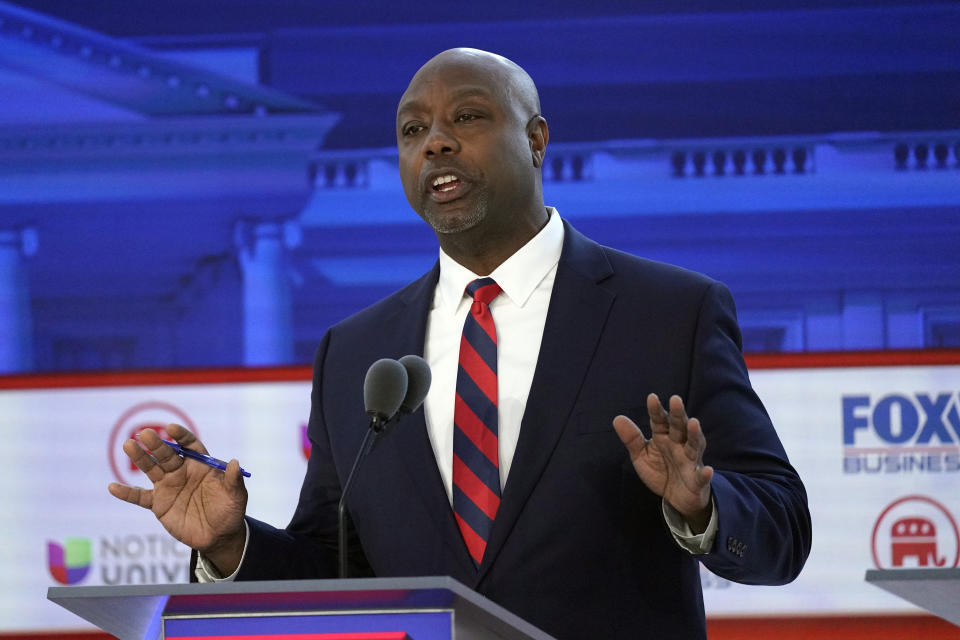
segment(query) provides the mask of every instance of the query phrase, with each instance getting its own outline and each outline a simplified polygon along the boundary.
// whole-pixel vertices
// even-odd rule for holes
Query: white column
[[[293,361],[293,329],[292,284],[286,251],[299,242],[299,229],[294,223],[241,221],[236,225],[235,236],[242,275],[243,300],[244,364],[248,366],[263,366],[287,364]]]
[[[0,374],[23,372],[33,368],[33,348],[32,323],[29,290],[24,258],[31,256],[37,251],[37,237],[35,231],[29,228],[21,230],[0,230]]]

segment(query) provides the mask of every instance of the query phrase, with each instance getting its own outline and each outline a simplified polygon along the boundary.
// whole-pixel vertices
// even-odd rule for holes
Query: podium
[[[49,587],[47,598],[122,640],[234,639],[242,635],[248,639],[295,640],[552,640],[551,636],[449,577],[392,578],[231,582],[192,584],[70,587]]]
[[[926,569],[866,570],[866,581],[922,608],[960,627],[960,569],[953,568],[935,569]]]

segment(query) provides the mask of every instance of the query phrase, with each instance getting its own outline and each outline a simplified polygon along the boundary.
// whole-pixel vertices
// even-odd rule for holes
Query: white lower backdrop
[[[47,587],[60,584],[88,585],[186,582],[188,550],[171,540],[148,512],[114,500],[105,486],[114,480],[143,485],[146,479],[125,460],[119,446],[133,431],[179,421],[193,427],[216,457],[237,457],[254,476],[248,482],[250,514],[279,526],[285,525],[294,509],[306,462],[304,431],[309,410],[310,382],[252,382],[224,384],[178,384],[60,389],[17,389],[0,391],[0,426],[5,439],[0,451],[0,491],[4,502],[0,524],[0,632],[86,628],[81,620],[45,599]],[[801,577],[783,588],[736,585],[702,570],[707,616],[861,614],[917,611],[914,607],[864,582],[864,571],[869,568],[956,567],[960,558],[960,473],[960,365],[936,366],[757,370],[750,375],[772,418],[791,460],[806,483],[813,520],[813,550]]]

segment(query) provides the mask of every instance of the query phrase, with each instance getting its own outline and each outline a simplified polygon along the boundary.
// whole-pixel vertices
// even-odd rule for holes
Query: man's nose
[[[425,156],[430,157],[438,155],[445,155],[459,152],[460,148],[459,143],[456,139],[445,127],[436,125],[430,128],[430,131],[425,146]]]

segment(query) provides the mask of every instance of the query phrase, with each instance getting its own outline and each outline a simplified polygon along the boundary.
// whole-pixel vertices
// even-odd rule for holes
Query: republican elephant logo
[[[935,524],[929,518],[919,517],[905,517],[899,519],[892,525],[890,534],[891,540],[891,562],[894,567],[903,567],[905,558],[914,558],[918,566],[925,567],[931,564],[942,568],[946,563],[946,557],[937,555],[937,532]]]
[[[874,525],[871,537],[871,548],[874,565],[879,569],[902,569],[932,567],[960,567],[960,533],[955,516],[944,504],[932,496],[915,494],[897,498],[882,509]]]

